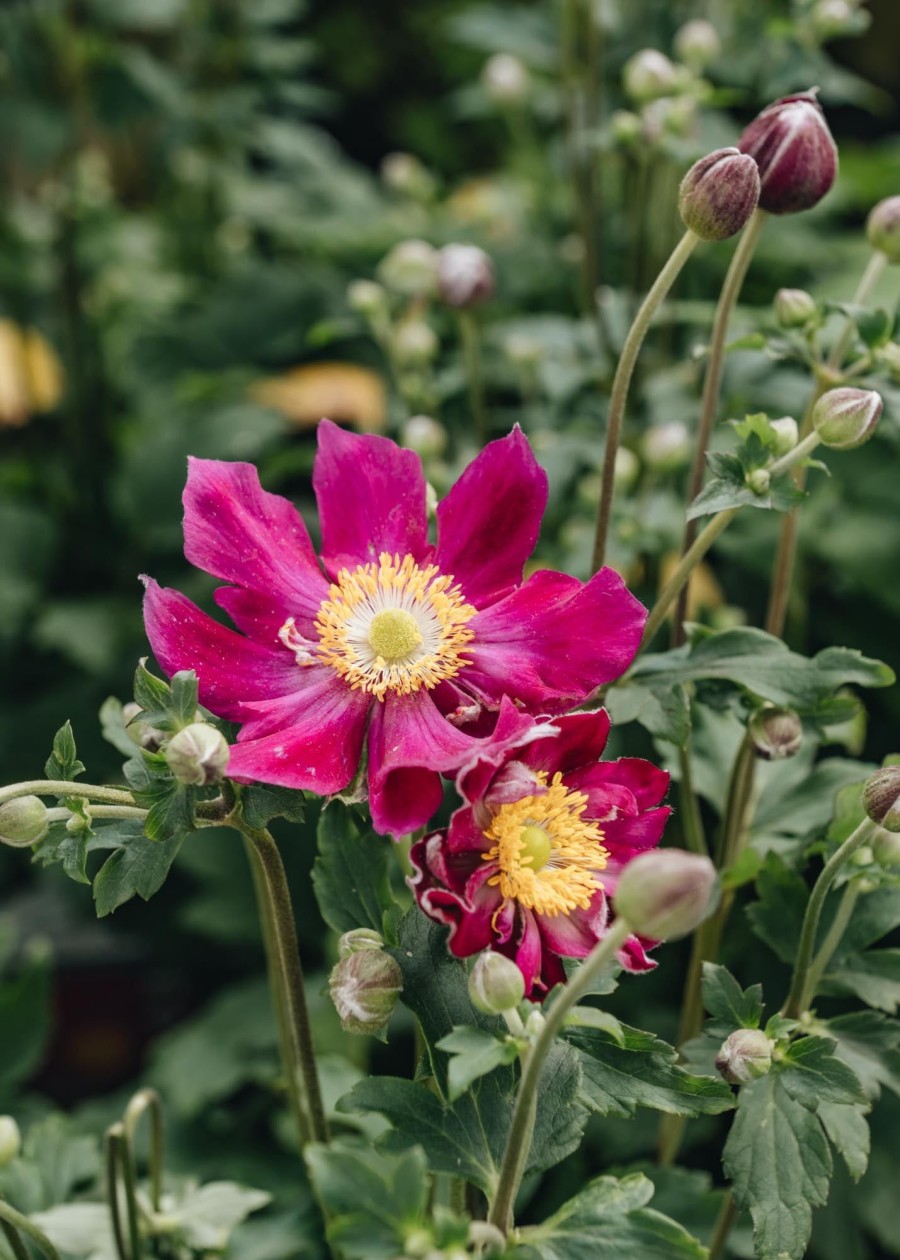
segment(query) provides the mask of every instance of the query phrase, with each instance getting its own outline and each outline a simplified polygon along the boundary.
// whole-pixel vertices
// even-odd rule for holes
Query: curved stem
[[[691,574],[717,538],[737,515],[739,508],[732,508],[714,515],[684,555],[658,597],[647,619],[643,636],[638,652],[643,651],[652,641],[663,624],[670,608],[688,581]]]
[[[589,992],[595,980],[608,964],[632,931],[625,919],[618,918],[584,962],[578,972],[565,986],[548,1011],[545,1022],[528,1055],[523,1069],[497,1186],[488,1218],[489,1222],[507,1234],[512,1226],[514,1204],[532,1140],[537,1102],[537,1090],[545,1060],[572,1007]]]
[[[690,741],[686,746],[678,750],[680,772],[679,785],[679,798],[681,805],[681,821],[686,847],[689,851],[704,856],[708,856],[708,846],[705,835],[697,794],[694,788],[690,746]]]
[[[49,1260],[61,1260],[60,1253],[44,1232],[39,1229],[29,1218],[12,1207],[4,1200],[0,1199],[0,1219],[13,1229],[25,1235],[37,1245]]]
[[[702,489],[706,456],[715,422],[724,367],[727,330],[763,226],[767,217],[766,212],[757,208],[744,228],[725,277],[713,320],[688,495],[688,504],[692,503]],[[681,641],[682,627],[686,611],[687,591],[685,586],[676,609],[674,635],[676,644]],[[688,553],[697,533],[696,519],[686,522],[682,545],[682,554]]]
[[[0,1215],[0,1232],[13,1254],[14,1260],[30,1260],[30,1255],[17,1229]]]
[[[127,1105],[123,1120],[123,1126],[129,1154],[133,1157],[134,1139],[139,1121],[146,1112],[150,1114],[150,1153],[149,1160],[151,1203],[154,1213],[160,1211],[164,1157],[162,1104],[158,1093],[150,1088],[144,1088],[134,1095]]]
[[[850,922],[862,889],[858,880],[852,880],[846,887],[832,923],[811,963],[803,1000],[806,1006],[810,1002]]]
[[[629,387],[637,358],[653,317],[700,239],[689,229],[680,240],[645,298],[626,337],[613,381],[607,418],[607,432],[592,564],[592,572],[596,572],[603,565],[611,516],[614,487],[615,459],[619,444]]]
[[[125,790],[78,782],[51,780],[34,780],[19,783],[0,789],[0,804],[19,797],[29,795],[63,797],[81,797],[112,805],[135,807],[135,802],[131,793]]]
[[[888,263],[887,256],[876,249],[870,257],[853,297],[852,303],[860,305],[867,301],[881,278]],[[827,366],[831,369],[839,369],[851,341],[855,325],[853,318],[848,318],[838,339],[834,345],[827,361]]]
[[[140,1260],[142,1249],[139,1229],[136,1187],[132,1154],[123,1123],[117,1122],[106,1131],[106,1168],[108,1201],[117,1249],[124,1260]],[[127,1225],[127,1246],[121,1219],[121,1204],[119,1196],[120,1178],[124,1195]]]
[[[841,845],[824,866],[814,886],[806,909],[789,993],[781,1013],[788,1018],[798,1018],[806,1010],[814,995],[812,984],[815,980],[812,969],[812,959],[822,911],[826,897],[838,873],[851,856],[873,836],[877,825],[867,817]]]

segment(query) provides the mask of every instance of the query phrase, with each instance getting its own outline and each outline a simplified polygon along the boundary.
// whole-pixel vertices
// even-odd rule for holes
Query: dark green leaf
[[[177,731],[197,720],[198,704],[198,684],[196,674],[191,670],[177,672],[168,684],[152,675],[141,660],[136,670],[134,685],[135,699],[143,711],[139,719],[151,727],[166,731]]]
[[[77,758],[75,741],[71,723],[68,719],[54,736],[52,753],[45,766],[45,773],[48,779],[72,781],[85,770],[84,764]]]
[[[834,1042],[828,1038],[808,1035],[791,1042],[783,1052],[778,1065],[779,1078],[786,1091],[798,1102],[813,1111],[823,1102],[842,1104],[864,1104],[866,1100],[861,1084],[852,1070],[834,1052]]]
[[[858,1011],[839,1016],[826,1022],[827,1034],[835,1038],[835,1052],[854,1072],[861,1082],[868,1098],[877,1100],[883,1085],[900,1096],[900,1023],[874,1011]]]
[[[702,996],[705,1009],[717,1023],[716,1031],[722,1030],[723,1036],[738,1028],[759,1028],[763,1008],[762,997],[762,985],[756,984],[744,991],[726,967],[705,961],[702,968]]]
[[[890,949],[870,950],[864,953],[846,956],[834,961],[826,973],[821,986],[823,992],[846,994],[857,997],[867,1004],[894,1015],[900,1002],[900,947]]]
[[[518,1046],[511,1037],[499,1038],[481,1029],[464,1026],[455,1029],[437,1043],[437,1048],[451,1055],[448,1071],[449,1099],[453,1101],[466,1091],[475,1080],[501,1066],[506,1066],[514,1062],[518,1056]]]
[[[62,863],[65,874],[76,882],[89,885],[90,880],[87,874],[87,865],[88,847],[91,836],[90,830],[85,827],[79,827],[76,831],[67,833],[56,849],[56,856]]]
[[[184,834],[177,833],[164,840],[154,841],[139,832],[107,859],[94,879],[93,893],[98,917],[104,917],[132,898],[136,894],[146,901],[160,889],[185,838]]]
[[[771,480],[765,493],[758,493],[747,485],[742,474],[740,483],[718,479],[711,480],[687,509],[686,519],[691,520],[735,508],[745,507],[786,512],[791,510],[806,497],[805,492],[799,490],[789,475],[779,476]]]
[[[803,916],[808,898],[808,890],[804,880],[775,854],[768,854],[757,881],[758,900],[747,908],[747,914],[755,932],[775,953],[784,963],[792,963],[796,955]]]
[[[832,1144],[843,1157],[852,1178],[857,1182],[866,1171],[870,1149],[870,1136],[868,1123],[866,1119],[867,1105],[823,1102],[817,1113]]]
[[[388,877],[387,853],[390,842],[370,831],[365,831],[349,809],[336,801],[322,810],[318,827],[318,854],[313,868],[312,883],[322,916],[334,931],[341,933],[361,927],[382,931],[385,913],[393,903]]]
[[[635,720],[657,738],[684,748],[691,730],[690,707],[685,688],[681,685],[672,686],[664,681],[654,686],[629,681],[611,689],[606,699],[606,704],[614,723],[618,726]]]
[[[26,958],[16,979],[0,981],[0,1099],[11,1086],[27,1078],[39,1064],[45,1047],[49,1031],[50,974],[48,956],[44,950],[31,952]]]
[[[292,822],[301,822],[305,814],[306,800],[305,794],[299,790],[260,784],[253,784],[241,790],[241,804],[244,818],[251,828],[262,829],[274,818],[280,817]]]

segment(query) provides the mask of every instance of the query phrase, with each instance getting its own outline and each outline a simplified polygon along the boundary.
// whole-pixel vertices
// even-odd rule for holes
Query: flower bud
[[[644,436],[641,443],[641,453],[648,468],[657,473],[671,472],[681,467],[689,461],[691,453],[691,435],[685,424],[681,421],[673,420],[651,427]]]
[[[891,263],[900,263],[900,196],[892,196],[882,200],[872,209],[867,219],[866,230],[867,239],[872,247],[885,255]]]
[[[415,155],[404,152],[393,152],[386,155],[381,164],[380,172],[383,183],[393,191],[423,201],[429,200],[435,193],[435,180],[432,174]]]
[[[504,340],[503,347],[504,352],[511,362],[521,368],[533,368],[541,359],[543,355],[543,347],[538,339],[526,332],[510,332]]]
[[[369,319],[379,316],[387,310],[387,294],[382,286],[373,281],[361,279],[352,282],[347,288],[347,298],[348,304],[353,311]]]
[[[809,19],[811,28],[817,39],[824,42],[848,34],[860,34],[866,28],[869,15],[847,0],[817,0],[810,12]]]
[[[863,805],[870,819],[889,832],[900,832],[900,765],[890,765],[876,771],[866,782],[863,793]]]
[[[362,1034],[376,1033],[382,1029],[390,1017],[402,986],[402,974],[399,966],[393,957],[382,950],[366,948],[356,951],[341,959],[332,971],[329,980],[329,989],[344,1031]]]
[[[398,361],[402,366],[420,366],[431,362],[437,353],[439,345],[438,337],[429,324],[420,319],[407,319],[398,325],[394,331],[392,341],[395,354]]]
[[[21,1149],[21,1134],[15,1119],[7,1115],[1,1115],[0,1120],[0,1169],[5,1168],[17,1158]]]
[[[872,849],[874,860],[884,867],[900,866],[900,833],[890,831],[882,828],[873,840]]]
[[[489,58],[482,70],[481,81],[487,95],[496,104],[502,106],[519,105],[527,99],[530,88],[530,77],[527,69],[518,58],[507,53],[499,53]]]
[[[783,288],[777,291],[773,302],[775,318],[780,327],[787,329],[801,328],[807,325],[817,316],[818,310],[816,300],[804,290]]]
[[[745,476],[745,483],[750,490],[755,494],[759,496],[764,496],[769,492],[771,478],[769,471],[765,468],[757,468],[749,471]]]
[[[22,796],[9,801],[0,806],[0,843],[19,848],[27,848],[37,843],[45,837],[48,831],[47,808],[37,796]]]
[[[616,452],[614,467],[614,488],[618,491],[625,493],[632,489],[637,482],[640,472],[640,462],[636,454],[628,447],[620,446]],[[593,486],[593,494],[590,502],[595,506],[600,496],[600,485],[595,482]]]
[[[424,240],[410,239],[399,243],[391,249],[378,265],[378,277],[387,288],[407,297],[432,296],[436,289],[438,252]]]
[[[447,430],[438,420],[426,415],[415,415],[406,421],[401,431],[401,442],[403,446],[414,451],[424,458],[437,458],[445,452],[448,442]]]
[[[708,858],[674,849],[645,852],[627,864],[620,877],[613,901],[615,910],[635,932],[654,940],[670,939],[689,934],[712,911],[717,880],[715,869]]]
[[[438,256],[437,272],[439,296],[448,306],[458,309],[464,309],[488,300],[494,293],[494,278],[493,265],[488,255],[480,247],[464,244],[450,244],[441,249]]]
[[[731,1033],[720,1049],[715,1060],[715,1066],[725,1080],[732,1084],[745,1084],[768,1073],[772,1063],[772,1042],[762,1030],[758,1029],[741,1028]]]
[[[877,356],[880,365],[884,367],[894,380],[900,380],[900,343],[890,342],[878,349]]]
[[[715,151],[696,162],[682,179],[679,192],[679,211],[686,226],[703,240],[716,241],[733,236],[743,228],[756,208],[760,192],[760,177],[755,161],[733,147]]]
[[[654,49],[643,49],[633,55],[623,67],[623,84],[626,94],[633,100],[639,103],[645,103],[656,98],[669,95],[678,88],[680,80],[677,68],[663,53]]]
[[[782,98],[765,109],[750,123],[739,139],[738,148],[755,159],[759,168],[761,183],[759,206],[771,214],[795,213],[811,208],[829,191],[836,177],[838,162],[837,150],[814,90]]]
[[[877,392],[848,387],[840,387],[826,392],[817,402],[813,411],[813,425],[823,444],[833,449],[842,450],[852,449],[861,445],[872,436],[882,412],[883,405],[881,397]]]
[[[180,782],[188,785],[200,787],[220,782],[224,776],[228,765],[230,753],[228,744],[221,732],[207,723],[193,723],[174,734],[165,750],[165,758],[175,778]]]
[[[135,702],[129,702],[122,706],[122,718],[126,733],[136,746],[151,752],[157,752],[165,740],[165,732],[137,719],[144,711],[141,706]]]
[[[790,708],[768,705],[757,710],[752,716],[748,725],[749,735],[756,755],[765,761],[785,759],[795,755],[801,747],[803,736],[802,722],[796,712]]]
[[[384,946],[384,941],[380,933],[371,929],[357,928],[342,934],[338,942],[339,957],[343,959],[355,953],[365,950],[381,950]]]
[[[643,126],[640,116],[632,111],[617,110],[611,115],[610,122],[611,133],[616,143],[625,147],[630,147],[635,144],[642,138]]]
[[[774,420],[770,420],[769,424],[775,438],[774,454],[779,457],[794,449],[799,439],[799,430],[796,420],[792,417],[786,416]]]
[[[703,19],[695,19],[687,22],[676,32],[674,39],[674,51],[679,60],[696,73],[701,72],[721,54],[721,42],[715,27],[709,22]]]
[[[515,963],[503,955],[487,949],[479,955],[469,976],[468,985],[470,999],[477,1010],[487,1014],[501,1014],[517,1007],[524,997],[525,985],[523,974]]]

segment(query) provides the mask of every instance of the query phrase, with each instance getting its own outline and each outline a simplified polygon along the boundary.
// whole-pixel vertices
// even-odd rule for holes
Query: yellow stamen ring
[[[463,650],[474,634],[466,625],[476,613],[450,575],[441,575],[435,565],[419,567],[411,557],[381,553],[378,562],[342,570],[318,612],[314,626],[320,642],[311,650],[314,658],[332,667],[354,689],[361,689],[382,701],[389,691],[404,695],[434,687],[441,681],[454,677],[468,661]]]
[[[481,858],[498,863],[499,870],[487,883],[498,886],[502,895],[541,915],[553,916],[589,908],[593,895],[604,886],[598,875],[607,865],[608,853],[602,844],[603,832],[595,823],[582,819],[589,799],[582,793],[568,790],[562,783],[562,775],[556,772],[545,794],[529,796],[499,807],[483,835],[492,847]],[[539,776],[542,783],[548,782],[544,773]]]

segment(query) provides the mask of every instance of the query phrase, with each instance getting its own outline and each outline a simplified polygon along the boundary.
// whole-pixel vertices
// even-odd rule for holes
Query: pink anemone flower
[[[351,785],[366,743],[368,791],[373,824],[381,833],[399,835],[425,825],[442,801],[441,773],[453,772],[493,727],[504,695],[521,709],[550,714],[572,708],[631,664],[647,612],[608,568],[585,583],[561,573],[540,570],[522,582],[523,567],[534,546],[547,496],[547,479],[519,428],[482,450],[437,508],[437,542],[429,541],[425,481],[419,457],[382,437],[354,435],[322,420],[313,478],[321,526],[321,565],[299,512],[288,500],[263,490],[252,464],[191,459],[184,499],[185,556],[192,564],[227,582],[214,596],[238,628],[235,632],[203,613],[183,595],[146,579],[145,623],[156,659],[168,674],[191,668],[198,674],[200,701],[215,714],[241,725],[228,768],[231,777],[331,795]]]
[[[566,978],[561,958],[585,958],[604,935],[610,922],[610,903],[622,870],[634,857],[658,844],[671,809],[658,805],[668,789],[669,775],[640,758],[599,761],[608,736],[609,720],[604,710],[574,714],[539,723],[503,705],[494,733],[461,769],[456,784],[467,805],[454,812],[448,828],[417,841],[410,852],[414,873],[410,881],[422,911],[450,928],[449,949],[461,958],[491,948],[512,959],[523,973],[527,995],[537,1000]],[[631,935],[618,952],[619,963],[630,972],[646,971],[656,965],[645,950],[656,943]]]

